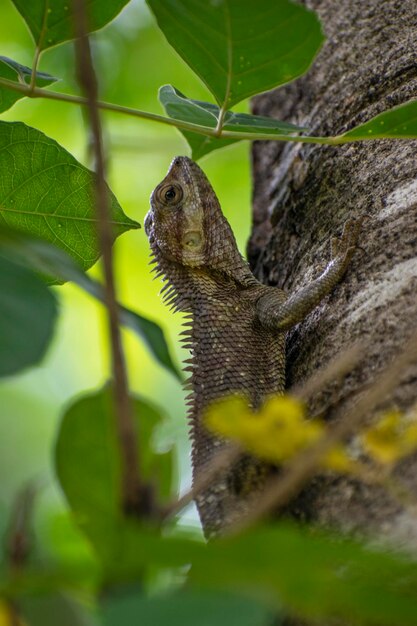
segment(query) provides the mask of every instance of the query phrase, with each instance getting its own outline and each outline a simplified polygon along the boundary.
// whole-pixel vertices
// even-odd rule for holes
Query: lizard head
[[[189,267],[206,267],[226,271],[242,264],[242,258],[237,248],[234,236],[226,219],[223,215],[216,195],[206,176],[197,164],[187,157],[176,157],[172,162],[166,176],[153,192],[150,199],[151,207],[145,219],[145,231],[156,255]]]

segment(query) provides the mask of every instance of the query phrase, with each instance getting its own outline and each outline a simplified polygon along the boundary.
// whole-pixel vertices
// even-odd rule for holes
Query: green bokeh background
[[[36,508],[37,531],[47,550],[68,551],[77,539],[66,517],[65,503],[54,478],[53,465],[54,442],[61,414],[74,397],[101,386],[109,377],[109,358],[104,309],[72,284],[56,288],[60,301],[60,316],[52,344],[42,364],[19,375],[0,381],[0,522],[4,527],[11,504],[20,488],[31,479],[40,479],[44,486]],[[163,112],[157,100],[158,87],[169,82],[192,98],[213,101],[205,87],[164,40],[144,2],[133,0],[112,23],[92,37],[102,99],[120,104],[158,113]],[[189,153],[187,145],[175,129],[131,117],[106,113],[103,118],[109,155],[109,182],[126,214],[143,224],[151,191],[163,177],[173,156]],[[160,445],[173,440],[177,446],[182,488],[190,482],[190,465],[183,391],[176,380],[154,362],[137,338],[129,331],[123,332],[131,390],[158,404],[167,416],[166,424],[159,434]],[[173,354],[179,360],[184,357],[179,347],[180,316],[173,316],[162,304],[158,294],[161,284],[152,280],[148,266],[148,245],[143,228],[120,237],[114,247],[119,298],[125,305],[155,320],[163,327]],[[238,240],[240,249],[244,250],[250,227],[250,184],[248,143],[240,143],[202,159],[202,166],[210,178]],[[80,108],[70,104],[38,99],[34,100],[23,99],[0,118],[4,120],[19,120],[42,131],[56,140],[84,164],[91,166],[84,115]],[[0,53],[31,67],[34,46],[25,24],[9,0],[1,0]],[[40,69],[62,79],[55,89],[76,94],[73,46],[69,43],[46,52],[41,58]],[[191,509],[184,517],[184,523],[198,524],[195,513]],[[91,272],[98,277],[100,269],[96,266]],[[237,109],[245,111],[245,103]]]

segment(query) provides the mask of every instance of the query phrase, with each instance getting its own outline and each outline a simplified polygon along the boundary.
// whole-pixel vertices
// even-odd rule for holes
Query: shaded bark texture
[[[385,140],[334,147],[272,142],[256,142],[253,149],[254,203],[253,231],[248,247],[248,255],[255,275],[265,283],[293,293],[317,276],[329,258],[331,236],[340,234],[346,218],[367,214],[358,251],[343,281],[287,338],[287,387],[301,382],[356,340],[369,345],[359,366],[341,382],[333,383],[311,401],[310,414],[322,413],[328,420],[338,419],[346,406],[392,361],[417,325],[417,141]],[[253,101],[253,112],[309,127],[313,135],[336,135],[344,132],[381,112],[415,97],[417,92],[417,8],[415,0],[308,0],[305,4],[318,12],[327,40],[308,74],[282,89],[258,96]],[[397,545],[417,549],[417,518],[381,489],[343,477],[317,476],[290,505],[291,516],[350,533],[394,540]],[[392,396],[380,402],[379,411],[395,406],[407,412],[417,400],[417,366],[412,366]],[[398,477],[413,493],[417,493],[417,460],[416,455],[401,462],[396,471]]]

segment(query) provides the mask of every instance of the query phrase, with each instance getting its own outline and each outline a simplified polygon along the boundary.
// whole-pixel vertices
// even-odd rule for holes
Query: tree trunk
[[[334,147],[272,142],[257,142],[253,148],[254,214],[253,234],[248,246],[249,259],[258,278],[267,284],[279,286],[289,292],[297,290],[317,276],[329,257],[331,237],[340,233],[347,218],[367,214],[358,251],[343,281],[325,301],[287,336],[287,387],[301,382],[356,340],[368,346],[359,366],[341,382],[333,384],[311,401],[310,414],[322,413],[330,421],[341,415],[346,404],[373,382],[403,347],[417,324],[417,218],[416,141],[383,140]],[[287,87],[256,97],[253,102],[253,112],[309,127],[312,135],[333,135],[342,133],[381,112],[415,97],[417,90],[417,13],[415,0],[308,0],[305,4],[318,12],[327,40],[308,74]],[[417,518],[381,489],[346,478],[315,477],[290,506],[291,515],[344,531],[393,539],[400,544],[417,547]],[[378,410],[394,407],[407,411],[417,400],[417,366],[412,366],[393,394],[379,405]],[[395,473],[413,493],[417,493],[417,460],[416,456],[401,462]]]

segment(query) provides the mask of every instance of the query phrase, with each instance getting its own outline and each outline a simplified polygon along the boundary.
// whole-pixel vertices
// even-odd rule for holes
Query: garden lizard
[[[331,242],[332,258],[322,274],[315,280],[294,294],[288,296],[280,289],[264,285],[257,280],[239,251],[231,228],[223,214],[217,197],[206,176],[197,164],[187,157],[177,157],[173,161],[166,176],[152,193],[150,209],[145,219],[145,226],[157,272],[166,282],[163,288],[164,298],[175,310],[186,312],[186,328],[183,334],[184,343],[191,353],[187,369],[192,373],[188,383],[192,393],[188,398],[191,429],[193,475],[195,480],[225,443],[207,431],[202,422],[202,417],[207,406],[218,398],[236,393],[246,394],[253,408],[257,408],[267,396],[283,393],[285,381],[285,332],[305,317],[333,288],[343,275],[355,250],[361,219],[346,222],[341,239],[333,238]],[[270,469],[264,463],[245,455],[233,467],[219,475],[212,485],[195,499],[206,536],[220,534],[247,509],[249,493],[261,488]]]

